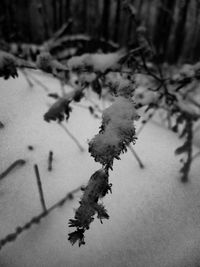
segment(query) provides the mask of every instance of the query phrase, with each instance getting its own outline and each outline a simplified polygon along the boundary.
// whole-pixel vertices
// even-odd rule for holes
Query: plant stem
[[[35,216],[29,221],[22,226],[20,226],[16,227],[16,230],[0,240],[0,250],[1,250],[3,246],[10,242],[14,242],[17,238],[22,233],[25,231],[30,229],[34,224],[39,224],[41,220],[42,219],[46,217],[55,209],[64,205],[67,200],[71,200],[73,198],[73,194],[79,192],[77,191],[81,190],[82,186],[79,187],[66,194],[66,196],[61,199],[44,212],[40,213],[39,215]]]
[[[44,92],[49,92],[49,88],[38,79],[33,75],[29,74],[29,75],[34,82],[36,83],[46,91]]]
[[[15,167],[19,166],[23,166],[26,162],[26,161],[22,159],[18,159],[20,160],[17,160],[8,167],[5,171],[0,174],[0,180],[1,180],[11,172]]]
[[[47,210],[46,206],[43,192],[42,185],[40,177],[39,170],[37,164],[35,164],[34,167],[35,172],[36,176],[38,189],[40,198],[40,200],[44,214],[45,212],[46,214]]]
[[[199,157],[200,155],[200,151],[198,152],[192,157],[192,161],[193,161]]]
[[[128,147],[134,156],[140,167],[142,169],[145,167],[141,160],[135,151],[130,144]]]
[[[34,86],[27,73],[24,69],[21,69],[21,72],[24,76],[30,88],[32,88]]]
[[[68,130],[66,126],[65,126],[61,123],[59,123],[59,126],[63,128],[64,130],[68,135],[76,144],[82,153],[84,150],[84,148],[82,146],[72,133]]]
[[[48,163],[48,171],[52,171],[52,167],[53,157],[53,152],[51,151],[49,152]]]

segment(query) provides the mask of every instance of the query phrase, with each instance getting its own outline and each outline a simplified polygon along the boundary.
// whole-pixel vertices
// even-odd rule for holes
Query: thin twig
[[[199,157],[200,155],[200,151],[198,152],[192,157],[192,161],[193,161]]]
[[[92,104],[93,106],[94,104],[94,108],[99,112],[102,113],[103,111],[99,106],[96,102],[95,104],[95,100],[94,102],[91,98],[90,99],[87,95],[86,100]]]
[[[64,84],[62,80],[60,80],[60,85],[62,97],[66,96],[65,95]]]
[[[29,72],[29,75],[34,82],[36,83],[46,91],[44,92],[49,92],[49,88],[38,79],[33,75],[32,76]]]
[[[42,185],[40,177],[39,170],[37,164],[35,164],[34,167],[35,172],[37,180],[37,184],[40,198],[40,200],[44,214],[45,212],[46,214],[47,210],[46,206],[43,192]]]
[[[53,157],[53,152],[51,151],[49,152],[48,163],[48,171],[52,171],[52,167]]]
[[[154,111],[150,114],[149,115],[147,119],[142,121],[142,124],[138,130],[136,134],[138,136],[141,132],[147,123],[152,119],[155,114],[157,110],[158,109],[154,109]]]
[[[79,187],[66,194],[66,196],[61,199],[44,212],[43,212],[38,215],[33,217],[32,219],[22,226],[18,226],[15,231],[9,234],[5,237],[0,240],[0,251],[7,243],[14,242],[17,238],[17,237],[23,233],[24,231],[28,230],[35,224],[39,224],[41,220],[42,219],[46,217],[55,209],[59,207],[61,207],[65,204],[67,200],[69,200],[73,199],[73,195],[82,189],[82,186],[79,186]]]
[[[145,167],[141,160],[135,151],[130,144],[128,147],[130,151],[131,151],[139,165],[142,170],[144,167]]]
[[[200,124],[198,125],[197,125],[193,132],[195,133],[199,131],[200,129]]]
[[[162,78],[158,77],[157,75],[150,71],[146,63],[146,61],[144,56],[142,52],[140,54],[142,60],[143,66],[148,75],[152,76],[153,78],[159,82],[163,83],[163,82]]]
[[[72,133],[68,130],[66,126],[65,126],[61,123],[59,123],[59,125],[62,129],[63,127],[63,129],[68,135],[76,144],[82,153],[84,150],[85,150],[79,142]]]
[[[8,167],[5,171],[0,174],[0,180],[1,180],[7,176],[12,170],[18,166],[23,166],[26,162],[26,161],[22,159],[19,159],[17,160]]]
[[[28,76],[27,72],[23,69],[21,69],[21,72],[24,76],[30,88],[32,88],[34,86],[32,82]]]

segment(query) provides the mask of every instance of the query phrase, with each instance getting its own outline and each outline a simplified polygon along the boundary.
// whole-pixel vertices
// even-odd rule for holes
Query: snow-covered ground
[[[174,155],[174,150],[181,144],[175,134],[164,129],[160,124],[148,123],[138,138],[135,149],[146,166],[141,170],[130,151],[123,155],[120,161],[115,161],[113,170],[110,174],[110,181],[113,185],[113,195],[107,195],[103,201],[111,218],[102,224],[96,219],[91,225],[91,229],[86,232],[86,245],[79,248],[76,244],[72,247],[66,238],[71,229],[68,228],[68,220],[74,216],[74,209],[78,207],[81,192],[76,194],[74,199],[68,202],[61,208],[55,210],[38,225],[21,234],[14,243],[7,244],[0,252],[0,267],[84,267],[103,266],[119,267],[123,266],[140,267],[199,267],[200,257],[200,181],[199,175],[200,167],[200,159],[196,160],[192,166],[189,183],[183,185],[180,181],[180,167],[179,158]],[[17,159],[26,159],[26,164],[13,170],[7,177],[0,182],[0,239],[14,230],[17,226],[22,225],[41,212],[41,208],[33,165],[38,163],[47,207],[51,206],[69,191],[87,182],[94,171],[98,170],[100,166],[89,156],[87,141],[97,133],[101,121],[93,118],[87,109],[75,106],[66,126],[76,137],[85,149],[83,153],[56,122],[48,123],[43,120],[43,115],[53,101],[40,86],[29,87],[24,77],[20,75],[19,79],[0,80],[0,121],[5,124],[5,128],[0,129],[0,174]],[[60,88],[58,82],[51,77],[36,76],[49,88],[49,92],[59,92]],[[48,154],[51,149],[54,153],[53,172],[48,172]],[[31,152],[28,148],[29,144],[35,148]],[[89,105],[87,101],[82,101],[81,105]]]

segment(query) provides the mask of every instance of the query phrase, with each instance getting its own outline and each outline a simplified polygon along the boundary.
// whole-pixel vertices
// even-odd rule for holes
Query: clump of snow
[[[108,70],[117,69],[119,69],[120,66],[119,61],[124,53],[122,53],[121,51],[119,52],[104,54],[95,54],[91,57],[91,61],[95,71],[99,71],[103,73]]]
[[[116,129],[112,127],[108,126],[106,132],[95,135],[95,137],[90,141],[89,146],[89,150],[94,157],[96,161],[102,163],[102,164],[111,163],[115,157],[119,155],[121,151],[120,142],[120,138],[116,133]]]
[[[91,73],[87,72],[85,73],[81,73],[79,76],[79,80],[81,83],[82,84],[88,83],[89,84],[93,82],[97,77],[97,75],[95,73]]]
[[[108,124],[109,120],[110,121],[113,123],[120,123],[124,120],[127,121],[131,121],[136,120],[139,118],[136,110],[134,106],[135,106],[134,102],[130,99],[125,98],[120,96],[121,97],[117,97],[115,101],[111,106],[104,110],[102,117],[102,120],[103,124]]]
[[[67,64],[69,68],[69,69],[73,70],[74,69],[84,68],[85,64],[86,66],[87,59],[89,55],[90,54],[84,54],[80,56],[75,56],[68,60]]]
[[[126,146],[131,142],[135,142],[135,129],[132,121],[139,119],[137,113],[134,107],[134,102],[130,99],[122,97],[117,97],[116,101],[108,108],[103,112],[102,121],[102,131],[91,140],[89,144],[89,150],[91,154],[95,159],[95,160],[105,165],[107,164],[112,166],[114,158],[119,159],[120,153],[126,150]]]
[[[136,104],[141,104],[139,105],[143,106],[151,104],[159,102],[158,101],[159,93],[151,90],[146,87],[142,86],[140,86],[136,88],[134,95],[134,102],[135,100]]]
[[[194,65],[188,64],[184,64],[181,68],[179,72],[182,77],[193,77],[195,74],[195,69]]]
[[[119,51],[117,52],[105,54],[84,54],[80,56],[75,56],[68,60],[68,65],[69,69],[73,70],[74,69],[82,69],[89,68],[97,72],[105,73],[107,70],[119,69],[120,67],[119,61],[122,57],[124,54],[124,52],[123,51]]]

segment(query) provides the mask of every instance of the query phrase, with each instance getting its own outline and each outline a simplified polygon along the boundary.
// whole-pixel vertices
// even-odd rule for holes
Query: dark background
[[[162,55],[164,60],[173,63],[178,61],[187,62],[195,62],[199,60],[200,54],[200,0],[132,0],[128,1],[116,0],[21,0],[0,0],[0,39],[9,42],[41,43],[47,39],[67,21],[71,18],[73,23],[69,33],[76,34],[83,33],[96,38],[99,37],[111,40],[123,46],[134,43],[137,27],[142,26],[146,27],[146,33],[158,52]],[[127,8],[127,4],[130,4],[132,10]]]

